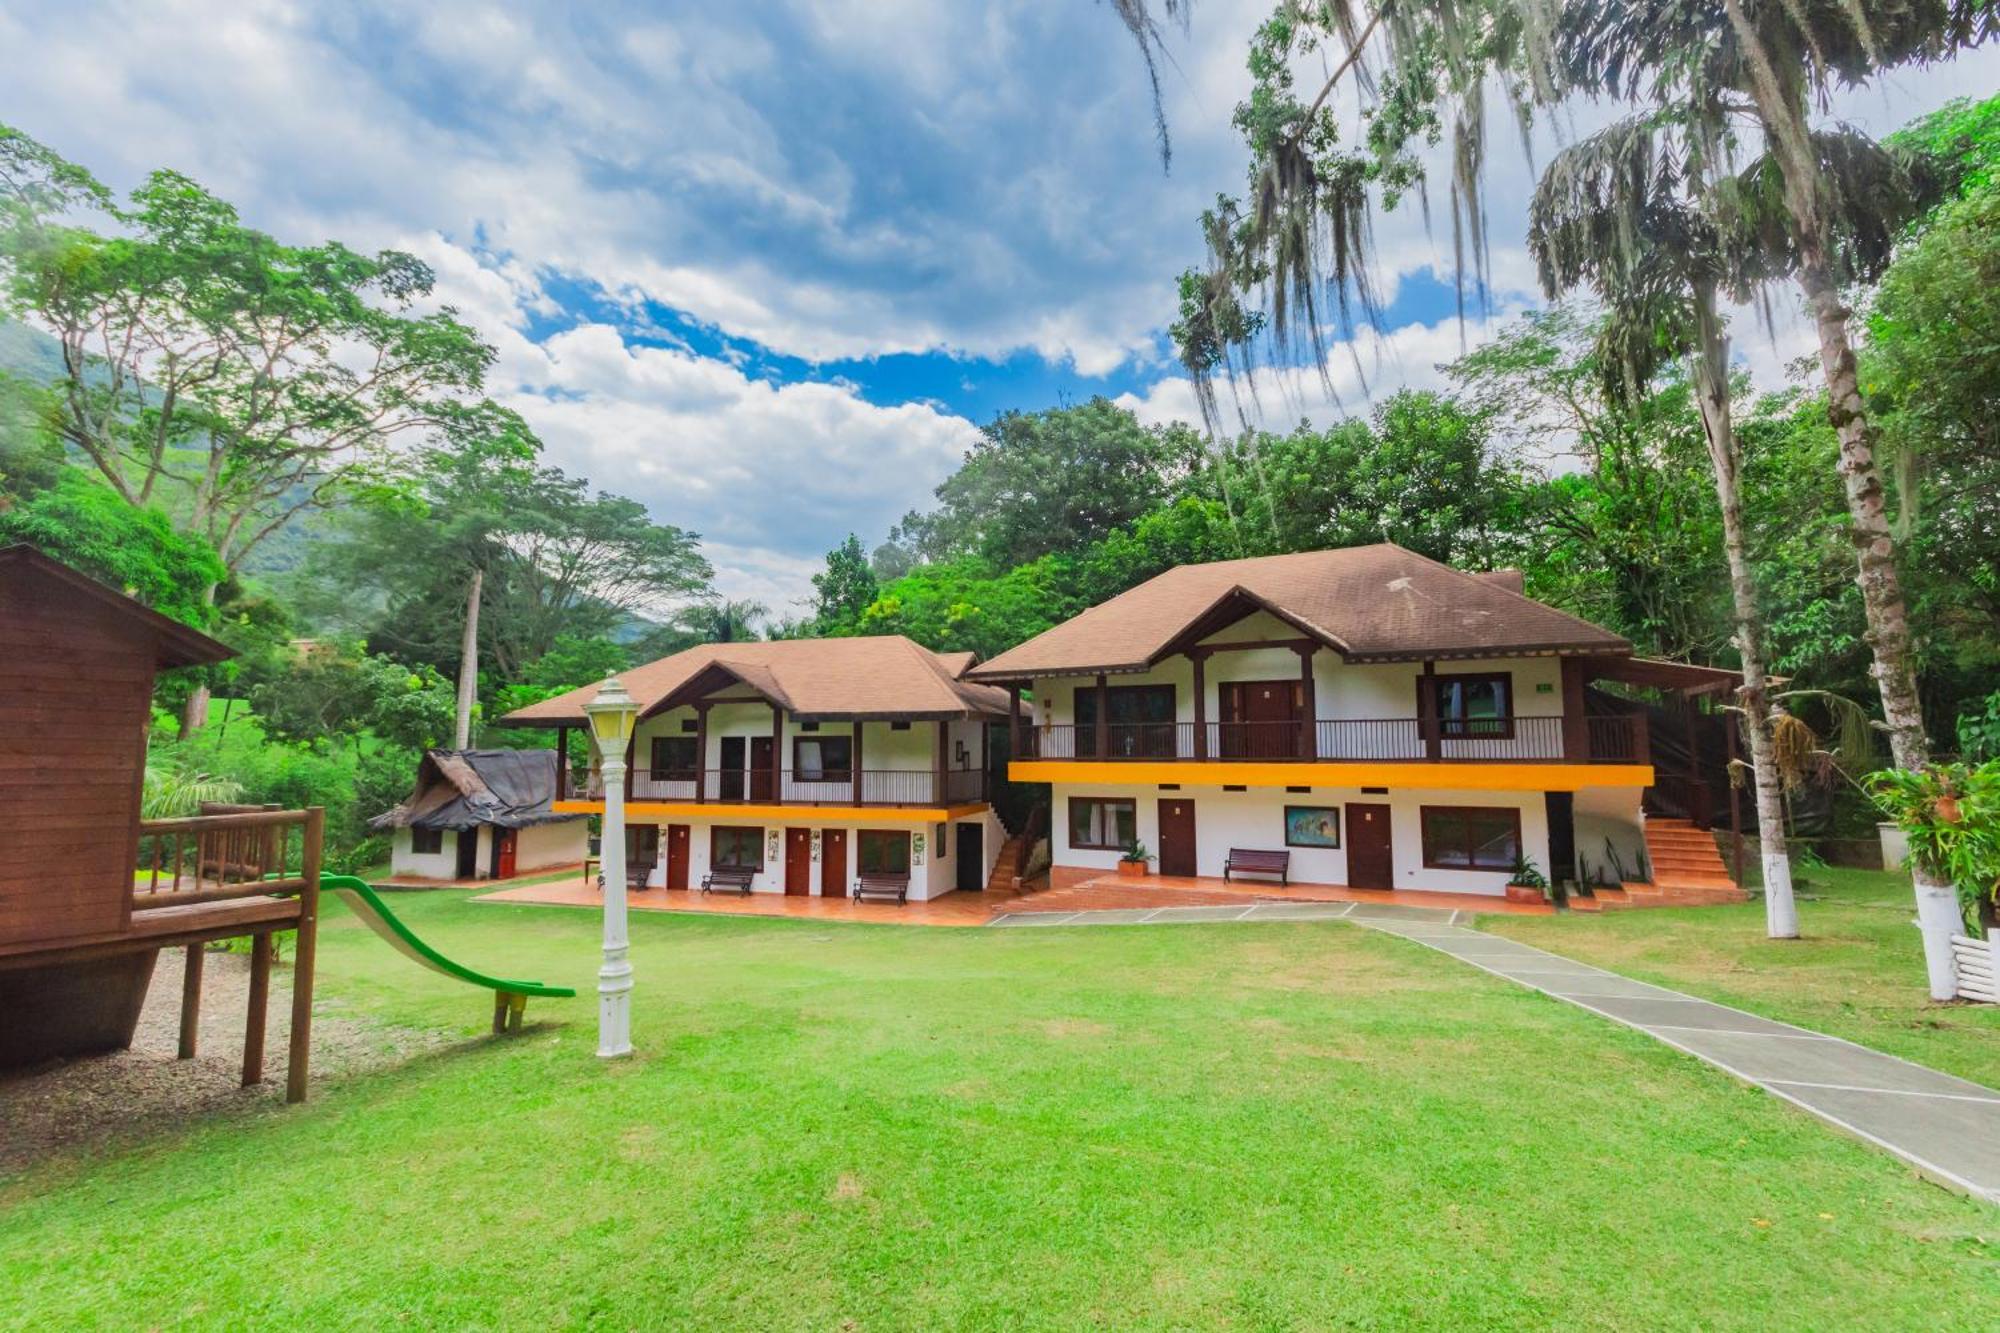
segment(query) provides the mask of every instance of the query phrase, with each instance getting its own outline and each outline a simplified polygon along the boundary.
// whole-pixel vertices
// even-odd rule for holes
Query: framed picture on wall
[[[1340,847],[1340,813],[1338,807],[1290,806],[1284,806],[1284,844],[1293,847],[1336,849]]]

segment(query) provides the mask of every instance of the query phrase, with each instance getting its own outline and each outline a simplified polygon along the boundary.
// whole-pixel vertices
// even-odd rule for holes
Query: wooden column
[[[301,875],[304,882],[299,894],[300,910],[295,940],[293,1001],[290,1027],[286,1102],[301,1103],[306,1097],[310,1062],[312,1003],[316,958],[316,939],[320,875],[324,833],[324,807],[310,807],[304,831]]]
[[[1584,662],[1581,658],[1565,657],[1560,659],[1563,758],[1569,762],[1588,762],[1591,757],[1585,688]]]
[[[1015,681],[1008,684],[1010,757],[1014,759],[1023,758],[1022,738],[1023,734],[1021,709],[1022,695],[1021,682]]]
[[[556,729],[556,750],[557,764],[556,787],[556,800],[566,800],[569,796],[570,777],[568,767],[568,752],[567,743],[569,728],[560,726]]]
[[[708,758],[708,746],[707,723],[709,708],[708,702],[704,700],[694,703],[696,719],[697,762],[695,768],[694,799],[697,804],[705,802],[705,780]]]
[[[772,703],[772,748],[770,781],[772,802],[782,802],[784,798],[782,779],[784,767],[783,745],[784,737],[783,731],[784,713],[780,706]]]
[[[1295,648],[1300,660],[1302,708],[1301,731],[1298,753],[1301,758],[1310,760],[1317,758],[1316,739],[1316,692],[1313,671],[1313,659],[1318,645],[1308,643]]]
[[[943,806],[947,801],[947,785],[950,755],[948,720],[940,719],[934,725],[936,729],[935,768],[933,803]]]
[[[864,757],[863,746],[865,731],[865,722],[858,717],[853,724],[853,737],[851,749],[852,777],[852,803],[857,806],[864,804]]]
[[[194,1059],[198,1050],[198,1033],[204,961],[206,944],[199,942],[186,947],[179,1033],[178,1059]]]
[[[1420,726],[1425,746],[1426,759],[1433,763],[1442,760],[1441,732],[1435,681],[1435,661],[1427,660],[1423,663],[1419,686],[1419,712]]]
[[[1194,737],[1193,754],[1196,759],[1204,760],[1209,757],[1206,696],[1205,663],[1209,654],[1206,650],[1192,649],[1188,653],[1192,666]]]
[[[267,931],[252,936],[251,965],[242,1071],[242,1086],[252,1086],[262,1082],[267,1020],[269,987],[273,953],[271,933]]]
[[[1096,676],[1096,696],[1097,702],[1094,735],[1095,746],[1094,757],[1100,760],[1109,758],[1108,685],[1106,675],[1101,673]]]

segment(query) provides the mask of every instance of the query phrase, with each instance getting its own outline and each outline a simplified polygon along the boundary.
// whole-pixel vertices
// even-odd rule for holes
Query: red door
[[[776,797],[772,768],[774,750],[772,737],[753,737],[750,742],[749,753],[750,774],[749,778],[750,800],[755,801],[773,801]]]
[[[811,890],[811,835],[809,829],[801,828],[787,828],[785,892],[788,896],[808,896]]]
[[[1345,808],[1348,886],[1356,888],[1394,889],[1394,878],[1390,809],[1386,803],[1348,803]]]
[[[829,828],[822,831],[821,896],[831,898],[843,898],[847,896],[847,855],[846,850],[847,834],[844,828]]]
[[[507,879],[513,877],[516,871],[517,847],[517,830],[496,828],[494,832],[495,842],[493,861],[493,874],[496,879]]]
[[[683,824],[674,824],[667,827],[667,871],[665,888],[672,890],[686,890],[689,886],[690,827]]]
[[[1192,799],[1162,799],[1158,801],[1159,848],[1158,865],[1161,875],[1193,878],[1197,873],[1195,811]]]

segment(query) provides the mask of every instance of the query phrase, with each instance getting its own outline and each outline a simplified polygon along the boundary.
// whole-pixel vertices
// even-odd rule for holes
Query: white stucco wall
[[[1304,794],[1266,788],[1231,793],[1218,786],[1187,786],[1165,792],[1156,784],[1055,784],[1053,790],[1051,850],[1055,866],[1114,871],[1120,852],[1071,847],[1067,800],[1071,796],[1127,797],[1135,800],[1138,838],[1155,857],[1159,849],[1158,802],[1164,799],[1191,799],[1195,805],[1197,873],[1220,878],[1230,848],[1291,851],[1291,877],[1295,882],[1346,885],[1347,802],[1386,803],[1391,809],[1395,888],[1501,895],[1507,872],[1428,869],[1423,866],[1420,813],[1422,806],[1512,807],[1520,811],[1523,852],[1545,869],[1549,861],[1545,798],[1541,792],[1413,791],[1367,794],[1356,788],[1316,786]],[[1282,810],[1286,804],[1342,807],[1342,846],[1339,850],[1285,847]]]
[[[392,875],[444,879],[456,879],[458,832],[449,830],[443,832],[441,850],[433,854],[418,855],[412,851],[412,830],[404,828],[395,830],[392,840],[390,871]],[[484,878],[490,870],[491,842],[491,828],[481,825],[475,832],[478,844],[475,875]]]
[[[533,869],[581,862],[585,857],[588,832],[586,819],[580,819],[527,826],[516,831],[515,866],[517,874]]]
[[[846,830],[846,867],[844,879],[850,890],[857,873],[860,834],[866,830],[891,830],[913,835],[910,898],[923,901],[953,892],[956,886],[956,832],[952,825],[933,822],[851,824],[801,821],[759,822],[732,815],[725,809],[714,814],[659,822],[661,854],[648,885],[662,889],[666,882],[667,827],[676,823],[688,824],[690,851],[689,888],[696,892],[711,866],[711,831],[715,826],[752,827],[763,829],[764,862],[751,884],[752,892],[783,894],[785,885],[785,839],[788,828],[810,828],[814,840],[810,895],[821,895],[823,833],[830,827]],[[983,826],[981,885],[989,878],[1007,834],[990,809],[966,820]]]
[[[858,765],[867,773],[933,774],[937,763],[938,727],[947,726],[948,768],[976,771],[984,766],[987,722],[976,718],[947,722],[913,722],[904,727],[881,721],[866,722]],[[710,796],[714,795],[726,739],[742,738],[742,757],[738,762],[747,768],[752,741],[773,736],[770,705],[755,701],[715,703],[709,714],[704,767]],[[635,730],[633,799],[692,799],[693,782],[657,783],[647,775],[655,736],[692,737],[683,724],[693,724],[694,710],[681,708],[641,722]],[[827,720],[811,730],[789,717],[783,722],[782,753],[786,800],[831,802],[852,798],[847,784],[801,782],[795,775],[796,738],[853,736],[856,724]],[[877,779],[869,798],[900,799],[904,796],[892,780]],[[910,788],[908,794],[932,801],[928,785]],[[958,758],[961,745],[966,758]]]

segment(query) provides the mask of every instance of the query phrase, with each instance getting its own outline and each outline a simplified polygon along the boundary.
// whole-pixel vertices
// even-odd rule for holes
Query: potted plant
[[[1983,935],[2000,966],[2000,929],[1996,929],[1996,906],[2000,906],[2000,759],[1978,765],[1938,764],[1920,770],[1888,769],[1870,775],[1865,787],[1877,805],[1904,833],[1918,898],[1919,924],[1927,936],[1955,934],[1960,930]],[[1950,998],[1957,988],[1955,975],[1931,977],[1934,998]],[[1951,958],[1948,938],[1942,950],[1926,949],[1927,957]]]
[[[1508,901],[1520,903],[1540,903],[1549,897],[1549,882],[1532,860],[1524,856],[1517,859],[1506,886],[1505,895]]]
[[[1147,863],[1153,859],[1142,843],[1133,842],[1121,856],[1117,865],[1118,873],[1121,877],[1134,878],[1144,877],[1147,873]]]

